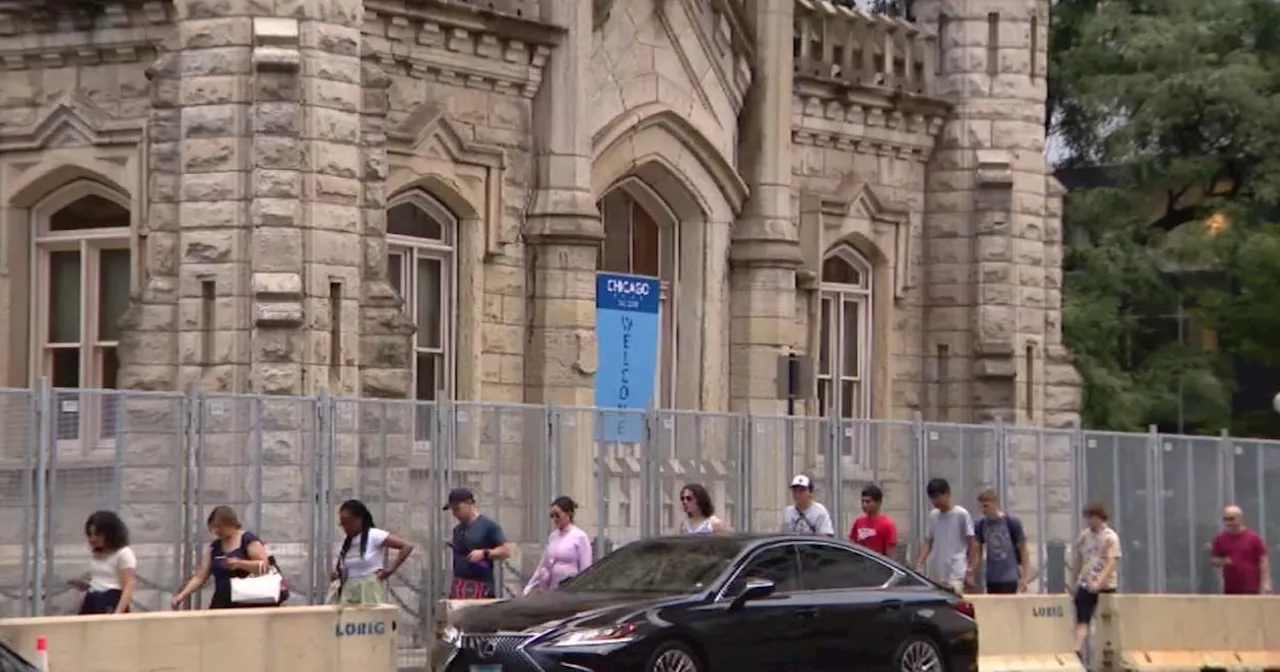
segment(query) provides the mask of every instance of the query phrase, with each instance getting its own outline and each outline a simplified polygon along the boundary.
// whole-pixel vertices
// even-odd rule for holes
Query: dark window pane
[[[99,341],[117,341],[119,337],[118,322],[129,307],[130,283],[130,251],[126,249],[101,250],[99,258],[98,305],[99,332],[97,337]]]
[[[437,401],[439,387],[437,378],[438,372],[437,355],[428,353],[418,353],[416,357],[416,391],[415,398],[421,401]]]
[[[130,226],[130,214],[129,210],[110,200],[96,195],[88,195],[77,200],[52,215],[49,221],[50,231],[65,231],[110,228],[126,228]]]
[[[80,350],[76,348],[56,348],[51,351],[52,360],[51,383],[54,387],[65,388],[80,388]]]
[[[844,301],[842,308],[843,322],[841,326],[842,349],[841,358],[841,375],[851,377],[860,376],[860,344],[861,340],[860,325],[860,305],[854,301]]]
[[[418,258],[417,263],[417,276],[416,299],[417,345],[426,348],[441,348],[441,331],[443,298],[442,271],[442,260],[431,258]]]
[[[879,587],[888,582],[893,575],[893,571],[888,567],[857,552],[830,546],[809,544],[800,546],[800,562],[805,590],[823,590]]]
[[[642,206],[632,201],[632,229],[631,236],[633,273],[653,277],[659,277],[659,242],[660,234],[658,226],[650,214]]]
[[[774,582],[777,592],[784,592],[798,590],[800,586],[800,573],[794,546],[787,545],[767,549],[752,557],[748,562],[743,572],[739,574],[729,592],[733,593],[741,590],[749,579],[763,579]]]
[[[101,374],[100,387],[107,389],[116,389],[120,365],[116,347],[105,347],[101,349]]]
[[[826,259],[823,264],[821,282],[855,285],[862,285],[861,273],[842,257],[834,256]]]
[[[601,201],[600,209],[602,214],[605,239],[600,257],[601,270],[614,273],[632,273],[631,254],[631,225],[632,201],[626,193],[620,190],[614,190]]]
[[[50,271],[48,340],[51,343],[79,343],[81,338],[80,326],[81,282],[81,254],[77,251],[56,251],[49,254]]]
[[[433,240],[443,240],[443,230],[442,225],[422,209],[411,203],[405,203],[392,207],[388,212],[388,233],[393,234]]]
[[[403,270],[404,258],[404,254],[400,252],[392,252],[388,258],[388,281],[402,299],[406,298],[404,294]]]
[[[833,299],[823,298],[821,302],[820,323],[819,368],[820,375],[831,375],[830,352],[833,325],[832,318]]]

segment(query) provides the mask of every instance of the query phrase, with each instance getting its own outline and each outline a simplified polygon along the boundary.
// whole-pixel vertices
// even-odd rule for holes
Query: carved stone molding
[[[514,94],[532,98],[541,83],[542,71],[551,52],[563,34],[564,30],[528,18],[490,12],[461,11],[445,3],[398,2],[385,0],[367,3],[363,30],[367,57],[389,70],[421,79],[451,81],[459,85],[498,91],[510,90]]]
[[[88,146],[131,145],[139,143],[142,137],[145,119],[118,119],[99,108],[91,102],[72,94],[45,108],[33,124],[23,127],[7,127],[0,130],[0,152],[28,151],[53,148]]]

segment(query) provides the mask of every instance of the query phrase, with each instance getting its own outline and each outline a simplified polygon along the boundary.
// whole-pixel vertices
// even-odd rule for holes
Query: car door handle
[[[896,611],[903,608],[904,604],[903,600],[889,600],[881,603],[881,608],[887,611]]]
[[[805,607],[803,608],[797,608],[794,612],[796,616],[804,618],[810,618],[818,616],[819,611],[817,607]]]

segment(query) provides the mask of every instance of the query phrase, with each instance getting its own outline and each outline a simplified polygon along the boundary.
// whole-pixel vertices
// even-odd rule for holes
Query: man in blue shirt
[[[1024,530],[1019,518],[1002,512],[997,494],[991,490],[986,490],[978,497],[982,514],[975,526],[975,538],[985,551],[986,558],[985,573],[986,593],[991,594],[1014,594],[1025,591],[1028,576],[1027,567],[1028,555]]]
[[[510,556],[510,547],[500,526],[494,521],[478,512],[473,493],[467,488],[454,488],[449,494],[444,510],[449,510],[459,522],[453,529],[450,545],[453,556],[453,578],[450,594],[452,599],[481,599],[497,597],[494,568],[495,563]]]

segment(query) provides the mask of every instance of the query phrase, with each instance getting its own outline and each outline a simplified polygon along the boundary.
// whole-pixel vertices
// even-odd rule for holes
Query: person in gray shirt
[[[1019,518],[1002,512],[998,495],[992,490],[986,490],[977,498],[983,514],[975,525],[975,537],[978,543],[985,551],[985,584],[987,594],[1014,594],[1026,591],[1027,579],[1027,552],[1025,531]]]
[[[797,534],[821,536],[834,536],[834,527],[828,510],[820,503],[813,501],[813,482],[807,475],[799,474],[792,479],[790,487],[794,503],[785,508],[781,530],[785,534]]]
[[[916,570],[923,572],[933,580],[948,586],[958,593],[963,592],[967,586],[973,586],[979,552],[972,518],[966,509],[952,503],[949,483],[945,479],[934,478],[927,485],[926,492],[935,509],[930,512],[925,531],[925,538],[916,561]]]

